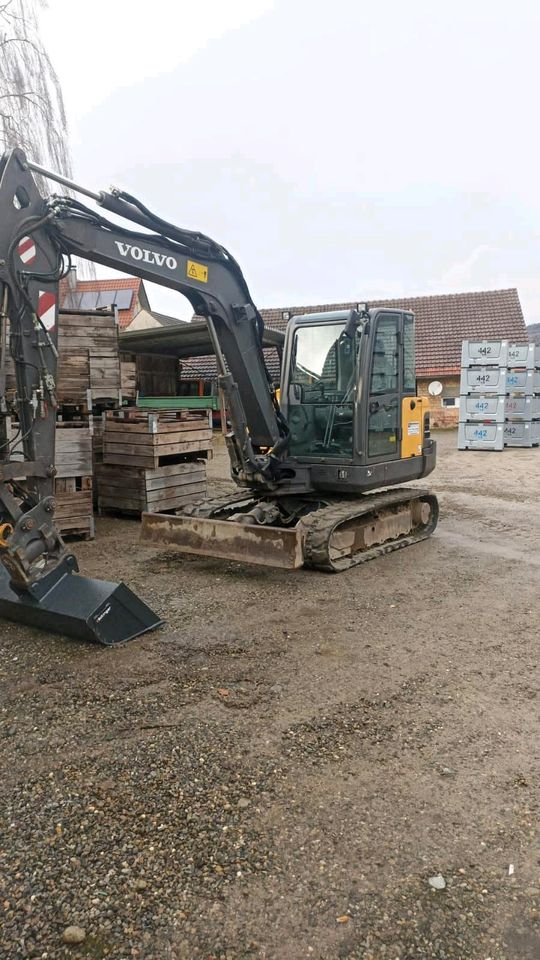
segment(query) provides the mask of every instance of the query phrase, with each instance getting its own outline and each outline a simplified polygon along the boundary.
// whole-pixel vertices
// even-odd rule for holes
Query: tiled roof
[[[516,341],[528,341],[528,337],[517,290],[510,289],[386,300],[369,300],[369,307],[384,306],[413,311],[416,319],[416,363],[418,376],[448,375],[460,372],[461,344],[464,339],[510,339]],[[284,329],[287,322],[283,317],[284,312],[293,315],[348,309],[358,306],[356,301],[346,303],[287,307],[261,311],[265,323],[277,329]]]
[[[416,363],[418,376],[440,376],[456,374],[460,370],[461,344],[464,339],[508,339],[526,342],[529,338],[516,288],[499,290],[385,300],[369,301],[369,307],[384,306],[413,311],[416,318]],[[321,304],[265,309],[260,311],[266,326],[283,331],[287,324],[284,314],[289,316],[349,309],[357,306],[358,301],[329,304]],[[214,357],[199,357],[188,361],[195,377],[213,379],[217,376]],[[279,375],[275,350],[266,351],[272,375],[277,379]]]
[[[181,366],[181,375],[182,379],[201,379],[206,381],[215,380],[217,377],[217,366],[215,356],[201,356],[187,359],[181,358],[179,362]],[[263,350],[266,365],[275,384],[278,384],[280,376],[280,362],[276,348],[267,348]]]

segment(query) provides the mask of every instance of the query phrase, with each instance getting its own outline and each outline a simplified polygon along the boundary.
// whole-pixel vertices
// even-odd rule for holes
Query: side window
[[[390,316],[378,318],[374,343],[373,362],[370,389],[370,395],[397,392],[398,388],[398,374],[399,352],[398,336],[399,318]]]
[[[404,392],[416,392],[416,375],[415,352],[414,327],[414,322],[412,317],[404,317],[404,336],[403,340],[404,348],[404,369],[403,386]]]

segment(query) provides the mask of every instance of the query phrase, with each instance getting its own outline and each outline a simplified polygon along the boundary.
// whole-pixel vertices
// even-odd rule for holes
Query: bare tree
[[[19,145],[33,161],[71,176],[71,162],[67,136],[67,123],[63,100],[58,78],[39,36],[39,12],[46,4],[46,0],[0,0],[0,153]]]
[[[58,77],[39,36],[39,13],[47,4],[47,0],[0,0],[0,154],[14,147],[22,148],[30,160],[72,178],[72,168],[64,103]],[[76,259],[77,266],[81,277],[94,278],[96,273],[94,264]],[[40,190],[46,195],[51,192],[51,183],[36,176]],[[55,184],[55,192],[69,192]]]

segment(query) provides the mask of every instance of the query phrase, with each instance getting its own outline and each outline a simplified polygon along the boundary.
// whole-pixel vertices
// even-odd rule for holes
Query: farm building
[[[524,342],[529,339],[517,290],[513,288],[499,290],[386,300],[370,301],[369,307],[382,306],[413,311],[416,318],[416,364],[419,395],[428,396],[428,386],[435,379],[442,383],[443,391],[438,397],[429,397],[432,423],[435,427],[452,426],[458,422],[461,344],[464,339],[501,338]],[[211,392],[210,384],[216,379],[216,365],[213,356],[187,358],[181,361],[180,392],[194,395]],[[356,302],[294,306],[260,310],[267,327],[283,331],[292,315],[348,309],[357,306]],[[270,371],[277,381],[279,377],[279,361],[276,351],[268,350],[266,356]]]

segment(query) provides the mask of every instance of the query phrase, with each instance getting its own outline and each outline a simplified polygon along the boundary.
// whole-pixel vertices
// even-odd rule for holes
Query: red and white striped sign
[[[54,293],[41,291],[39,292],[38,309],[38,314],[46,330],[50,332],[54,329],[56,321],[56,297]]]
[[[26,236],[18,242],[18,251],[21,261],[26,265],[31,265],[36,258],[37,250],[34,242],[30,237]]]

